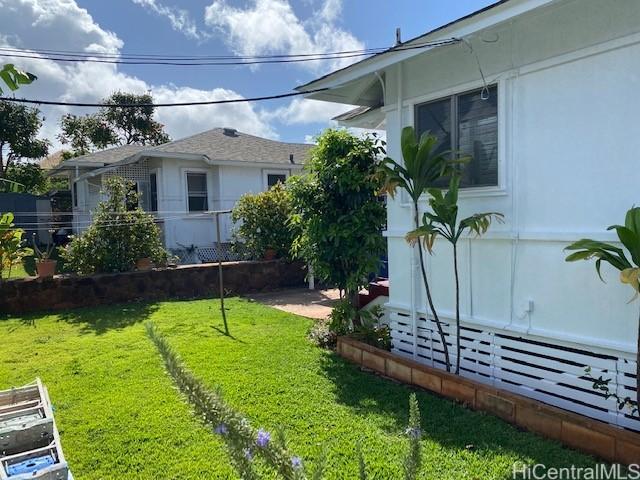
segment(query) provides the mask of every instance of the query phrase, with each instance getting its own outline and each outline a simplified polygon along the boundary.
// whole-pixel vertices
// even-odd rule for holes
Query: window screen
[[[280,183],[284,184],[286,181],[286,174],[268,174],[267,177],[267,187],[270,188],[274,186],[278,183]]]
[[[453,150],[471,156],[472,160],[465,166],[460,187],[498,186],[498,143],[497,86],[491,86],[488,90],[488,99],[481,99],[481,89],[416,106],[416,130],[418,135],[428,131],[437,136],[439,141],[437,151]],[[446,186],[447,180],[437,182],[437,186]]]
[[[188,212],[199,212],[208,210],[207,178],[205,173],[187,173],[188,206]]]

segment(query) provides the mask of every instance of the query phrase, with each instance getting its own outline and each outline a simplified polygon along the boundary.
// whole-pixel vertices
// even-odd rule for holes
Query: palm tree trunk
[[[460,359],[461,353],[460,332],[461,332],[460,325],[460,310],[459,287],[458,260],[457,262],[457,244],[453,243],[454,268],[455,284],[455,290],[456,296],[455,300],[456,304],[456,368],[455,372],[458,376],[460,368]]]
[[[418,246],[420,265],[427,298],[429,306],[434,318],[441,341],[443,347],[447,372],[449,372],[451,368],[447,343],[441,323],[433,302],[427,276],[426,269],[424,263],[424,256],[421,242],[418,240],[417,244]],[[418,203],[417,200],[414,204],[414,213],[415,229],[419,228],[419,222]]]

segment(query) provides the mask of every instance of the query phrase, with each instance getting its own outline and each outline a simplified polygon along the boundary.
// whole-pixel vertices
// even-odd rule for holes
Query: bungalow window
[[[267,177],[267,185],[268,189],[272,188],[274,186],[279,183],[285,184],[284,183],[286,182],[286,178],[287,178],[286,174],[268,174]]]
[[[150,211],[157,212],[158,208],[158,200],[157,177],[157,173],[153,172],[155,173],[150,173],[149,178],[149,195]]]
[[[207,179],[206,173],[195,173],[191,172],[186,174],[188,198],[188,212],[200,212],[208,210],[208,202]]]
[[[456,95],[416,106],[416,131],[419,136],[427,130],[438,137],[437,152],[453,150],[472,157],[471,161],[464,167],[461,183],[461,187],[498,186],[498,131],[497,86],[488,87],[488,98],[479,90]],[[446,186],[448,182],[444,180],[437,182],[437,186]]]

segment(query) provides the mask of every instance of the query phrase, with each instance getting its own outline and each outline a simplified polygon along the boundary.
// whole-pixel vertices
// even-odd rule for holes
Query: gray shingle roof
[[[99,167],[114,163],[125,159],[141,151],[149,148],[148,146],[134,145],[123,145],[91,153],[77,157],[72,158],[62,163],[69,165],[80,164],[94,164]]]
[[[293,155],[293,163],[302,165],[306,160],[312,145],[280,142],[251,135],[227,128],[216,128],[195,135],[161,145],[148,150],[155,152],[163,152],[197,154],[206,155],[211,161],[231,161],[257,163],[275,163],[290,164],[290,155]]]

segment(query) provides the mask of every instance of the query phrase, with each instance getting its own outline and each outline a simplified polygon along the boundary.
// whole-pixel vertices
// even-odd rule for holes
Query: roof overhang
[[[405,42],[388,50],[336,71],[296,88],[300,92],[321,89],[325,90],[308,94],[306,98],[346,104],[368,106],[379,106],[382,99],[382,86],[378,92],[378,97],[374,99],[376,91],[372,88],[375,83],[380,82],[380,76],[391,66],[436,49],[451,48],[459,48],[460,39],[469,39],[482,30],[509,21],[513,18],[535,9],[561,0],[501,0],[462,18]],[[440,46],[426,46],[422,48],[406,48],[426,43],[443,42],[454,39],[454,42]]]
[[[337,116],[331,120],[337,121],[339,125],[346,127],[364,128],[370,130],[385,130],[385,124],[386,116],[381,107],[358,107],[358,108]]]

